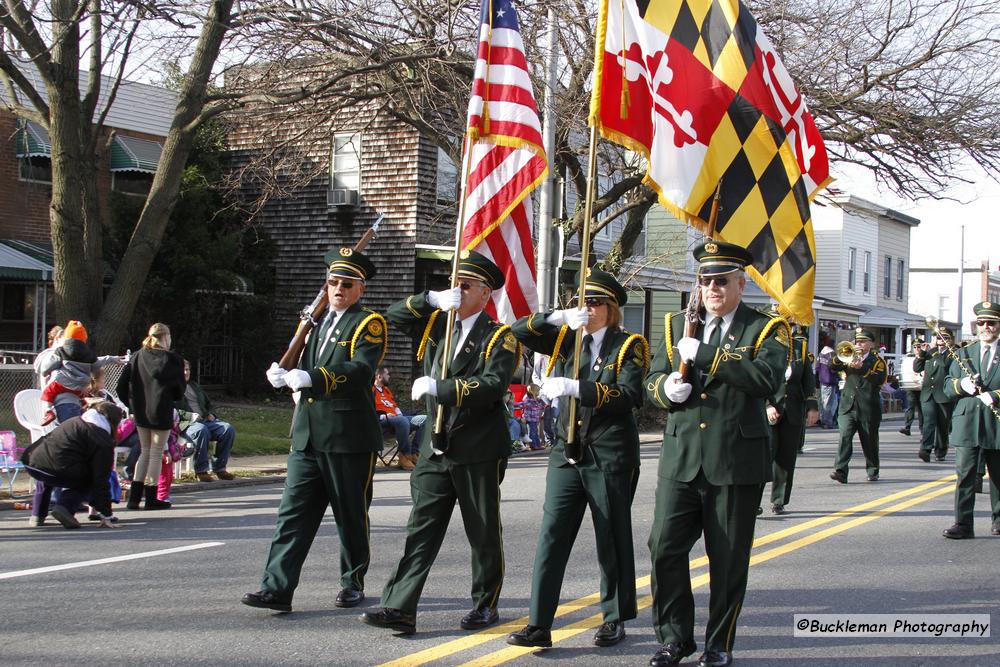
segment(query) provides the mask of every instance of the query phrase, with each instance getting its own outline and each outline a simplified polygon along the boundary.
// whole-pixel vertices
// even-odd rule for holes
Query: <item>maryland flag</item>
[[[591,105],[591,121],[605,137],[646,156],[648,165],[645,181],[658,192],[660,202],[681,219],[706,231],[713,195],[721,179],[722,191],[715,237],[747,248],[756,260],[748,270],[752,278],[777,301],[781,312],[804,324],[811,322],[815,271],[815,244],[809,207],[810,199],[831,180],[825,147],[808,109],[773,47],[745,6],[737,0],[601,0],[596,46],[595,84]]]

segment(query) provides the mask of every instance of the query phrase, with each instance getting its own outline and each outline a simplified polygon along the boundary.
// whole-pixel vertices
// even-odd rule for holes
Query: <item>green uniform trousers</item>
[[[940,403],[932,399],[921,403],[921,410],[923,417],[921,429],[921,436],[920,451],[930,453],[933,448],[936,458],[944,458],[948,450],[949,444],[949,431],[955,403]]]
[[[840,440],[834,468],[847,476],[849,472],[849,465],[853,452],[853,441],[854,433],[858,434],[866,464],[866,471],[869,476],[879,474],[879,431],[880,419],[873,424],[868,420],[861,419],[854,413],[847,413],[838,415],[838,425],[840,436]]]
[[[710,586],[709,616],[705,636],[705,650],[731,651],[735,637],[736,624],[746,591],[750,554],[753,541],[756,513],[762,494],[762,484],[714,486],[707,481],[702,470],[690,483],[660,478],[657,486],[653,528],[649,540],[652,562],[653,623],[658,641],[662,643],[694,641],[694,605],[689,566],[690,551],[704,530],[706,552],[709,560]]]
[[[464,465],[449,465],[422,457],[410,477],[412,507],[408,523],[404,552],[383,590],[380,606],[415,614],[420,596],[431,567],[444,540],[454,507],[458,502],[471,551],[473,608],[495,607],[502,587],[505,569],[500,511],[500,487],[507,464],[507,458]]]
[[[775,426],[771,428],[770,440],[772,457],[772,477],[771,504],[784,506],[789,504],[793,483],[794,472],[798,453],[804,443],[805,431],[805,423],[793,424],[783,419]],[[779,447],[781,451],[779,456]]]
[[[369,524],[368,511],[372,499],[375,452],[343,453],[317,452],[310,446],[305,451],[293,450],[289,455],[287,476],[279,509],[276,530],[269,550],[262,583],[262,590],[290,597],[298,584],[302,567],[328,506],[332,508],[340,540],[340,580],[342,588],[353,587],[364,590],[364,579],[370,560]]]
[[[977,447],[956,447],[956,468],[957,480],[955,496],[955,523],[972,529],[975,500],[975,485],[979,458],[983,459],[989,471],[989,480],[992,521],[1000,520],[1000,494],[997,483],[1000,478],[1000,450],[988,449]]]
[[[551,629],[568,560],[584,516],[585,509],[589,506],[595,530],[597,559],[601,574],[601,607],[605,622],[617,622],[635,619],[637,612],[634,553],[631,523],[631,507],[638,481],[638,468],[616,472],[604,472],[597,467],[593,457],[587,457],[579,466],[561,466],[550,464],[547,473],[543,515],[533,569],[530,614],[530,624]]]

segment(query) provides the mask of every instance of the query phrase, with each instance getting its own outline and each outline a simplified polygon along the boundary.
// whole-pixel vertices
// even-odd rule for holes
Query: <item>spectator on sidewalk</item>
[[[828,429],[837,428],[836,418],[838,403],[838,389],[839,377],[831,368],[834,351],[830,344],[830,339],[825,337],[823,345],[817,358],[817,375],[820,387],[820,421],[823,428]]]
[[[114,460],[115,434],[123,412],[111,402],[99,402],[78,418],[71,418],[27,448],[21,458],[31,476],[42,483],[45,489],[61,487],[63,492],[51,507],[52,516],[67,529],[80,528],[74,514],[83,509],[82,504],[87,501],[96,512],[101,526],[109,528],[117,527],[113,522],[109,479]],[[48,509],[49,498],[36,492],[31,525],[40,525]]]
[[[418,460],[421,438],[427,415],[404,414],[400,409],[388,384],[390,380],[390,373],[387,367],[380,367],[376,373],[372,389],[375,406],[381,424],[386,425],[394,432],[397,442],[398,465],[401,469],[409,471],[414,469]]]
[[[52,408],[51,416],[43,421],[43,425],[55,419],[62,422],[83,412],[83,397],[88,394],[94,371],[110,363],[117,362],[124,362],[124,357],[114,356],[105,356],[97,357],[88,343],[88,333],[79,321],[70,321],[64,331],[61,343],[41,366],[41,370],[47,381],[42,391],[41,400]]]
[[[541,434],[541,423],[546,406],[545,402],[538,398],[538,393],[539,389],[538,385],[528,385],[524,399],[515,406],[522,409],[523,418],[528,428],[531,443],[529,447],[533,450],[540,450],[544,448],[542,443]]]
[[[184,378],[187,384],[182,398],[176,402],[175,406],[180,415],[181,429],[195,445],[194,461],[195,473],[198,480],[204,482],[213,482],[212,471],[220,480],[231,480],[235,477],[227,471],[227,465],[236,435],[234,427],[230,424],[217,418],[211,401],[201,386],[190,378],[191,374],[190,363],[186,358],[183,362]],[[215,441],[215,450],[211,462],[211,473],[209,469],[209,443]]]
[[[33,363],[33,366],[36,377],[37,387],[42,390],[48,383],[48,374],[42,372],[42,368],[46,367],[51,357],[55,351],[61,344],[64,331],[64,327],[56,325],[51,328],[47,335],[48,346],[37,355]]]

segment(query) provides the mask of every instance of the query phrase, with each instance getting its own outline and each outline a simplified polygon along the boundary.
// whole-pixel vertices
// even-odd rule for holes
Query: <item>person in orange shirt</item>
[[[387,424],[394,431],[398,445],[398,457],[399,467],[404,470],[413,470],[417,463],[422,432],[426,419],[426,415],[407,415],[402,413],[388,384],[391,376],[387,367],[381,367],[376,371],[373,388],[373,396],[380,423]]]

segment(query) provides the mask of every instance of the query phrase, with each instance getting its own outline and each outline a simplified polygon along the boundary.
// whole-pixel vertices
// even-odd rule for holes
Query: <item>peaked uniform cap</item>
[[[855,328],[855,335],[854,337],[856,341],[866,340],[873,341],[875,340],[875,336],[871,331],[860,327]]]
[[[708,240],[693,249],[693,256],[699,262],[698,275],[719,275],[742,269],[753,262],[753,256],[748,250],[738,245],[718,240]]]
[[[457,277],[473,279],[483,282],[492,290],[500,289],[505,283],[505,276],[494,262],[478,252],[465,250],[460,255]]]
[[[973,307],[974,312],[977,318],[990,319],[1000,319],[1000,303],[985,301],[977,304]]]
[[[373,278],[376,273],[376,268],[372,261],[362,253],[349,248],[330,249],[324,256],[325,261],[328,268],[328,277],[336,277],[367,281]]]
[[[597,298],[610,299],[620,307],[625,305],[627,301],[627,292],[612,274],[592,266],[588,271],[585,286],[585,298]],[[577,274],[577,285],[579,282],[579,274]]]

